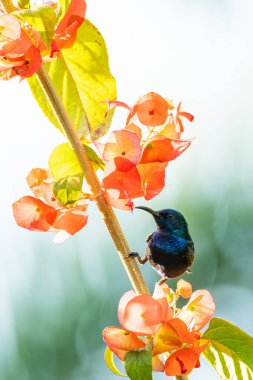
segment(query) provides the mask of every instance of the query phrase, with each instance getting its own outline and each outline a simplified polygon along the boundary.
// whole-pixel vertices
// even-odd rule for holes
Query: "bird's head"
[[[157,211],[155,211],[147,207],[142,206],[138,206],[137,209],[141,209],[151,214],[155,220],[156,223],[159,229],[162,230],[169,232],[177,236],[182,237],[187,239],[191,239],[189,235],[187,222],[186,221],[183,215],[179,212],[175,210],[171,209],[165,209]]]

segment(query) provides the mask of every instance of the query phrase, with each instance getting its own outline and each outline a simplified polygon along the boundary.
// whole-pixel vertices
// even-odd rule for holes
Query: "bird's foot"
[[[192,273],[192,271],[189,267],[186,271],[186,273],[191,275]]]
[[[158,282],[158,284],[159,286],[166,282],[168,278],[169,277],[165,276],[161,278]]]
[[[135,252],[131,252],[124,258],[137,258],[138,262],[143,265],[144,264],[147,262],[148,258],[149,257],[145,256],[142,259],[139,254],[140,253]]]

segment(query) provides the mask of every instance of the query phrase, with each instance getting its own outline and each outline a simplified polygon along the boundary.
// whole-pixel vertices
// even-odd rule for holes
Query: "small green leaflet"
[[[42,39],[49,48],[54,33],[56,22],[56,17],[54,11],[52,7],[48,5],[41,6],[35,7],[31,9],[24,9],[20,11],[13,12],[12,15],[18,17],[21,21],[26,22],[34,28],[38,32]],[[30,4],[24,2],[24,4],[26,7]]]
[[[61,179],[58,180],[54,182],[53,187],[53,192],[55,197],[60,204],[65,205],[72,204],[76,202],[82,192],[83,176],[77,176],[73,177],[69,177]]]
[[[151,351],[147,351],[141,350],[143,351],[129,351],[126,353],[125,360],[125,367],[127,374],[131,380],[152,380],[152,353]]]
[[[126,377],[121,371],[119,371],[115,365],[113,357],[114,354],[113,353],[110,349],[111,348],[107,347],[104,354],[104,359],[108,367],[114,374],[119,376]]]
[[[225,320],[218,318],[213,318],[210,323],[208,330],[204,333],[203,338],[209,340],[210,344],[207,349],[203,353],[203,355],[214,368],[222,380],[253,380],[253,338],[240,329],[236,326]]]

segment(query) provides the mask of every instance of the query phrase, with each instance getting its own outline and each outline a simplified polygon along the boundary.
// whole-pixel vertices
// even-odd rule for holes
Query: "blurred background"
[[[194,123],[187,128],[186,134],[197,137],[191,147],[167,168],[167,185],[162,194],[147,204],[156,209],[171,207],[180,210],[188,221],[191,234],[195,242],[197,253],[192,275],[183,277],[192,282],[194,289],[206,288],[212,292],[217,306],[216,316],[228,319],[249,333],[253,333],[252,316],[253,309],[252,278],[253,259],[252,252],[253,243],[252,160],[253,59],[252,48],[253,24],[253,0],[129,0],[125,2],[113,0],[93,0],[88,3],[87,17],[99,28],[107,43],[112,73],[118,81],[118,99],[133,104],[140,95],[152,90],[177,101],[183,100],[183,109],[196,115]],[[11,203],[20,197],[29,193],[25,178],[32,167],[47,167],[47,158],[54,147],[63,141],[63,137],[46,119],[33,99],[25,81],[20,84],[15,80],[0,83],[1,120],[0,158],[1,162],[0,234],[0,380],[112,380],[117,378],[106,368],[103,359],[104,345],[100,334],[106,325],[117,325],[116,311],[121,294],[130,289],[130,284],[107,231],[95,206],[91,205],[88,210],[90,216],[87,228],[61,245],[53,244],[53,234],[32,232],[17,227],[12,216]],[[139,210],[132,214],[117,210],[118,216],[133,250],[144,252],[146,235],[154,229],[153,219]],[[202,367],[191,375],[192,380],[218,378],[213,370],[202,359]],[[158,276],[147,264],[142,270],[151,291]],[[125,111],[117,110],[113,124],[115,128],[120,128],[125,120]],[[141,199],[136,201],[136,205],[146,205]],[[153,379],[167,378],[158,374]]]

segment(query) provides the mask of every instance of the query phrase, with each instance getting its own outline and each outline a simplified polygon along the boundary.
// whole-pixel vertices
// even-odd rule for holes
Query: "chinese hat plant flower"
[[[52,3],[30,9],[18,9],[10,14],[0,14],[0,78],[6,80],[19,75],[21,79],[32,76],[41,66],[44,62],[54,57],[57,52],[58,55],[61,49],[70,48],[75,41],[77,31],[84,20],[86,8],[86,4],[84,0],[72,0],[64,17],[58,23],[57,18],[57,11]]]
[[[201,354],[208,346],[208,340],[202,339],[200,331],[209,321],[212,317],[215,310],[214,302],[210,293],[206,290],[197,290],[191,294],[191,285],[184,280],[180,280],[177,285],[177,289],[175,293],[166,284],[160,285],[156,284],[155,291],[153,297],[149,295],[137,295],[132,291],[125,293],[119,302],[118,313],[118,318],[122,327],[106,327],[103,332],[103,338],[109,349],[123,362],[127,362],[128,358],[127,353],[131,351],[141,352],[143,350],[149,350],[152,354],[152,366],[154,371],[165,372],[166,375],[171,376],[187,375],[194,369],[200,366],[199,358]],[[181,310],[176,308],[176,302],[182,295],[186,298],[190,298],[188,302]]]
[[[100,157],[96,154],[91,145],[83,144],[95,169],[103,170],[102,187],[107,202],[114,207],[127,210],[133,210],[133,199],[143,196],[146,200],[150,200],[161,192],[165,184],[165,170],[169,162],[174,160],[190,146],[191,140],[181,139],[182,123],[178,124],[178,119],[182,117],[179,113],[178,108],[175,110],[171,102],[153,92],[145,95],[139,99],[132,109],[124,103],[116,101],[108,102],[109,108],[119,105],[123,106],[129,110],[126,125],[121,129],[110,133],[107,142],[103,144],[93,139],[92,140],[102,156]],[[77,209],[72,208],[79,206],[79,202],[85,198],[91,201],[97,198],[82,191],[83,172],[73,151],[67,144],[62,144],[53,151],[49,160],[50,169],[52,173],[51,182],[51,192],[58,202],[69,210],[69,215],[73,218],[73,210],[77,216]],[[27,205],[28,201],[32,201],[35,208],[35,200],[26,198],[14,203],[14,216],[18,224],[25,228],[39,231],[46,230],[51,231],[55,225],[55,221],[49,228],[45,226],[45,213],[35,213],[36,220],[42,222],[44,229],[38,228],[34,229],[30,224],[25,222],[26,215],[29,211]],[[69,227],[65,227],[65,231],[72,235],[86,225],[80,219],[71,232],[67,231]],[[68,218],[62,218],[61,230],[64,230],[64,222],[68,224]],[[191,121],[193,117],[187,113],[183,117]],[[72,197],[62,198],[65,193],[71,193]],[[43,194],[35,194],[35,195],[43,198]]]

